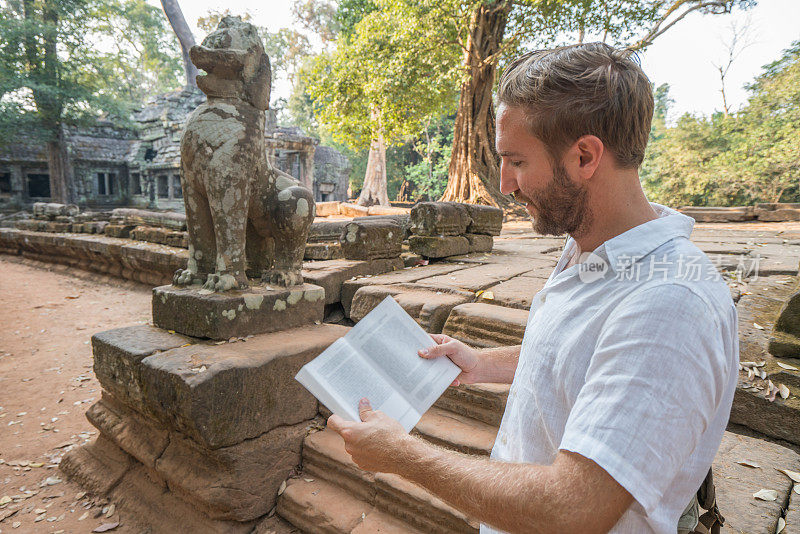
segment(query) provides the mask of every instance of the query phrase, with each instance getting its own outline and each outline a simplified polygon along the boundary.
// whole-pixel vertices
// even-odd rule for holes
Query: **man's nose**
[[[501,162],[500,171],[500,189],[502,194],[507,195],[519,189],[515,178],[512,172],[508,169],[506,165]]]

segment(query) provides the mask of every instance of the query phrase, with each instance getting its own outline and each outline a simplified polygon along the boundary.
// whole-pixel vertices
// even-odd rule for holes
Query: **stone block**
[[[158,327],[196,337],[220,340],[274,331],[313,323],[323,319],[325,295],[321,287],[304,284],[287,288],[273,289],[268,286],[254,286],[246,290],[233,290],[224,292],[212,293],[195,286],[188,287],[162,286],[153,289],[153,323]]]
[[[552,269],[548,267],[547,272],[542,271],[539,276],[528,276],[524,275],[515,277],[488,288],[478,297],[479,301],[511,308],[515,308],[521,310],[529,310],[533,299],[537,292],[543,288]]]
[[[397,213],[385,215],[371,215],[367,217],[357,217],[353,219],[353,222],[360,222],[364,220],[376,221],[385,220],[389,220],[398,224],[401,228],[403,235],[403,241],[406,241],[411,234],[411,224],[410,215],[407,210],[402,210],[402,213]]]
[[[471,221],[468,211],[461,205],[457,203],[439,202],[421,202],[412,208],[410,214],[412,233],[418,236],[452,236],[465,234]]]
[[[324,217],[334,215],[339,215],[339,209],[340,201],[328,201],[326,202],[316,202],[316,215],[319,217]]]
[[[755,213],[759,221],[770,222],[783,222],[796,221],[800,220],[800,208],[794,208],[782,207],[774,210],[756,209]]]
[[[143,398],[140,386],[140,363],[142,359],[155,353],[172,349],[197,341],[176,333],[172,334],[164,330],[146,325],[139,325],[103,331],[92,336],[92,343],[94,362],[94,372],[103,388],[119,400],[135,407],[140,406]]]
[[[172,231],[166,234],[166,240],[165,244],[169,246],[181,248],[188,249],[188,232],[184,231]]]
[[[305,264],[302,272],[305,282],[322,287],[325,291],[325,305],[340,302],[341,298],[341,288],[346,281],[359,276],[372,276],[399,270],[403,268],[402,260],[397,258],[381,259],[368,261],[348,260],[339,259],[335,260],[310,263]]]
[[[156,462],[156,472],[166,480],[171,491],[203,511],[213,519],[244,522],[256,519],[268,513],[275,505],[281,483],[289,477],[295,467],[301,463],[301,447],[308,430],[308,422],[280,427],[235,445],[214,450],[209,450],[175,432],[170,435],[169,445]]]
[[[679,209],[680,212],[693,218],[698,222],[734,222],[754,220],[756,215],[752,206],[728,207],[685,206]]]
[[[494,240],[491,235],[479,234],[464,234],[469,243],[469,253],[474,253],[491,252],[493,246]]]
[[[373,221],[363,219],[359,221],[351,221],[346,224],[340,241],[345,258],[353,260],[370,260],[386,258],[398,258],[402,250],[402,240],[403,236],[401,227],[395,221],[384,219]]]
[[[317,400],[293,378],[300,368],[349,330],[345,326],[322,324],[274,332],[234,343],[189,346],[156,353],[142,360],[140,388],[144,396],[141,410],[174,430],[181,432],[207,448],[216,449],[233,445],[259,436],[277,427],[297,424],[314,417],[317,412]]]
[[[429,236],[412,235],[409,239],[410,250],[426,258],[441,258],[461,255],[469,253],[470,244],[466,237],[459,235],[450,235],[437,237]]]
[[[104,234],[111,237],[124,238],[130,238],[130,232],[136,227],[135,225],[115,224],[109,224],[104,227]]]
[[[95,234],[104,234],[105,227],[109,224],[108,221],[95,221],[86,223],[85,224],[87,231],[86,233]]]
[[[339,205],[339,214],[343,216],[350,217],[357,217],[366,216],[369,214],[368,207],[358,205],[351,203],[341,202]]]
[[[353,298],[349,313],[350,320],[357,322],[379,304],[387,296],[392,296],[409,315],[425,330],[430,333],[440,333],[451,310],[456,306],[471,301],[473,297],[471,293],[465,292],[454,292],[446,293],[431,289],[394,286],[370,285],[358,289]]]
[[[111,221],[115,224],[154,227],[183,231],[187,230],[186,221],[186,214],[175,212],[163,212],[153,211],[131,208],[117,208],[112,211],[111,216]]]
[[[73,449],[66,453],[59,464],[59,469],[82,487],[94,494],[104,495],[117,485],[134,462],[133,458],[118,447],[113,442],[101,435],[93,442]]]
[[[433,265],[409,267],[393,272],[389,272],[375,276],[369,276],[369,272],[364,276],[344,281],[341,286],[341,302],[346,316],[349,317],[352,300],[357,290],[367,285],[384,285],[407,284],[435,276],[445,274],[464,269],[466,266],[453,263],[438,263]]]
[[[329,242],[334,243],[338,243],[344,231],[345,225],[350,221],[346,220],[339,220],[335,221],[323,221],[313,222],[310,227],[307,239],[307,243],[324,243]]]
[[[489,304],[479,303],[466,303],[454,307],[450,313],[441,332],[468,344],[477,347],[496,347],[517,345],[521,344],[528,318],[528,311]]]
[[[503,217],[503,211],[496,207],[474,204],[463,203],[459,205],[466,209],[470,217],[470,222],[466,230],[467,233],[476,234],[483,234],[495,236],[500,235],[502,229]]]
[[[71,231],[71,223],[67,222],[60,222],[52,221],[47,223],[46,228],[46,232],[57,233],[65,233]]]
[[[319,261],[340,259],[344,257],[341,245],[337,242],[326,242],[324,243],[307,243],[305,247],[304,256],[304,260],[309,261]]]
[[[136,226],[130,233],[130,238],[135,240],[161,244],[166,244],[167,236],[170,232],[170,231],[163,228],[144,226]]]
[[[491,263],[479,265],[472,264],[458,271],[431,277],[420,280],[415,284],[438,289],[453,289],[474,292],[487,289],[499,283],[513,278],[527,272],[533,268],[533,261],[525,262],[495,264]]]

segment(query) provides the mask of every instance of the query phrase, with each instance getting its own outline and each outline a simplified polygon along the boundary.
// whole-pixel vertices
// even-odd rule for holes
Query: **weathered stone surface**
[[[340,488],[321,480],[315,480],[291,479],[287,485],[286,490],[279,501],[278,512],[281,516],[305,532],[317,532],[321,534],[349,534],[358,526],[373,509],[372,505],[348,494]]]
[[[357,217],[353,219],[353,222],[360,222],[366,220],[376,221],[383,220],[389,220],[398,224],[402,231],[402,240],[406,241],[411,234],[411,227],[410,214],[405,210],[401,213],[385,215],[371,215],[367,217]]]
[[[403,264],[401,258],[391,258],[389,259],[378,259],[369,261],[345,260],[322,261],[305,264],[303,272],[304,280],[308,283],[323,287],[325,291],[325,305],[340,302],[342,284],[356,276],[370,276],[397,271],[403,268]]]
[[[470,384],[453,387],[449,387],[440,398],[436,401],[435,406],[454,413],[460,414],[493,426],[495,428],[499,428],[507,401],[510,386],[506,384]]]
[[[491,252],[493,245],[493,238],[491,235],[477,234],[464,234],[469,243],[469,253],[482,252]]]
[[[346,333],[347,327],[323,324],[282,331],[254,337],[243,342],[182,347],[154,354],[141,361],[141,389],[144,395],[143,411],[208,448],[215,449],[232,445],[251,439],[282,425],[293,425],[314,417],[317,412],[317,400],[293,378],[301,367]]]
[[[463,203],[461,204],[467,211],[470,217],[470,221],[465,232],[473,234],[483,234],[495,236],[500,235],[502,229],[503,217],[503,210],[490,206]]]
[[[469,253],[470,249],[470,244],[466,237],[459,235],[451,235],[439,237],[412,235],[409,239],[409,246],[412,251],[426,258],[442,258],[452,256],[456,256]]]
[[[796,203],[760,203],[755,205],[755,214],[760,221],[771,222],[794,221],[800,220],[800,204]]]
[[[548,267],[539,272],[539,276],[529,276],[526,274],[512,278],[490,287],[478,297],[479,301],[521,310],[529,310],[535,294],[543,288],[552,269]]]
[[[162,286],[153,289],[153,322],[158,327],[196,337],[221,340],[274,331],[312,323],[323,320],[325,295],[323,288],[308,284],[282,289],[269,289],[264,286],[256,286],[244,291],[236,290],[210,294],[196,286],[185,288]]]
[[[532,261],[501,264],[489,264],[472,266],[447,274],[431,277],[418,281],[415,285],[426,286],[441,289],[459,289],[474,292],[485,289],[504,281],[529,271],[535,267],[535,263]]]
[[[95,494],[104,495],[117,485],[133,464],[133,458],[119,448],[112,442],[102,435],[93,442],[73,449],[64,455],[58,468],[70,478],[89,491]]]
[[[105,235],[112,237],[123,238],[127,238],[130,236],[130,232],[136,227],[133,225],[108,224],[104,227],[104,231]]]
[[[350,221],[346,220],[337,220],[335,221],[316,221],[311,225],[307,239],[308,243],[324,243],[329,242],[338,244],[341,237],[344,232],[345,226]]]
[[[401,252],[403,235],[400,225],[390,219],[380,219],[376,220],[364,219],[357,221],[352,221],[346,224],[340,240],[341,245],[345,258],[356,260],[370,260],[386,258],[398,258]]]
[[[340,259],[344,257],[344,255],[340,244],[337,242],[335,243],[307,243],[305,249],[304,256],[304,260],[315,261],[320,261]]]
[[[756,216],[752,206],[732,207],[712,207],[684,206],[678,211],[693,218],[698,222],[728,222],[754,220]]]
[[[313,193],[291,176],[274,169],[267,158],[265,139],[265,111],[269,106],[271,83],[269,61],[255,27],[237,17],[223,17],[215,31],[190,50],[191,62],[208,74],[197,76],[197,87],[209,97],[188,117],[181,140],[181,177],[189,238],[189,261],[186,268],[174,276],[173,284],[185,286],[201,283],[206,290],[224,292],[248,287],[248,276],[263,279],[267,284],[290,288],[302,283],[301,269],[307,234],[316,212]]]
[[[440,333],[450,312],[455,306],[471,301],[473,297],[470,293],[456,291],[447,293],[421,288],[375,285],[370,285],[358,289],[353,298],[349,313],[350,319],[357,322],[388,296],[391,295],[409,315],[417,321],[423,329],[430,333]]]
[[[493,347],[517,345],[521,344],[528,317],[528,311],[489,304],[479,303],[466,303],[453,308],[448,317],[441,332],[470,345],[478,347]]]
[[[789,503],[785,513],[786,526],[782,534],[800,534],[800,494],[796,491],[791,491],[789,499]]]
[[[459,265],[455,263],[438,263],[433,265],[409,267],[392,272],[375,276],[365,276],[345,281],[341,287],[341,301],[346,316],[350,317],[350,309],[353,297],[359,288],[369,285],[384,285],[405,284],[412,283],[427,278],[438,275],[450,273],[465,268],[465,265]]]
[[[339,214],[343,216],[350,217],[360,217],[369,215],[369,211],[367,207],[361,206],[351,203],[341,202],[339,206]]]
[[[470,455],[488,456],[491,452],[498,431],[498,427],[474,419],[462,413],[450,411],[434,406],[425,413],[411,433],[424,437],[428,441],[443,447]]]
[[[103,387],[119,400],[135,407],[141,404],[142,393],[139,387],[140,381],[140,363],[142,359],[156,352],[175,348],[198,341],[176,333],[172,334],[164,330],[146,325],[138,325],[100,332],[92,336],[92,344],[94,360],[94,372]]]
[[[308,429],[307,422],[295,425],[280,427],[239,444],[210,451],[175,432],[171,433],[168,447],[156,462],[155,471],[165,478],[171,491],[198,507],[213,519],[248,521],[258,518],[269,512],[276,503],[280,485],[300,462],[301,446]]]
[[[115,224],[155,227],[181,231],[186,229],[186,214],[175,212],[163,212],[129,208],[117,208],[112,211],[110,221]]]
[[[788,501],[789,493],[792,489],[792,481],[777,469],[785,469],[796,471],[800,470],[800,456],[793,451],[782,446],[754,438],[726,432],[719,450],[713,464],[713,470],[719,508],[726,521],[726,528],[730,532],[738,532],[752,534],[774,534],[781,509]],[[772,489],[778,491],[778,499],[772,502],[757,500],[752,495],[761,489]],[[756,469],[744,466],[737,463],[746,460],[756,463],[762,467]]]
[[[316,215],[320,217],[324,217],[334,215],[339,215],[339,209],[340,201],[328,201],[326,202],[316,202]]]
[[[35,217],[47,220],[53,220],[58,216],[72,216],[78,214],[80,208],[76,205],[70,204],[69,205],[57,203],[48,203],[38,202],[33,204],[33,213]]]
[[[800,358],[800,293],[796,293],[788,298],[781,310],[769,341],[768,351],[776,357],[795,358]]]
[[[469,213],[465,207],[457,203],[441,202],[420,202],[411,209],[410,216],[412,233],[418,236],[457,236],[466,233],[471,220]]]
[[[783,384],[789,387],[791,394],[787,399],[783,399],[779,396],[772,402],[765,398],[767,381],[758,380],[754,381],[762,386],[762,390],[745,389],[749,384],[740,379],[740,383],[737,387],[730,416],[730,422],[743,425],[768,436],[800,445],[800,399],[797,395],[800,391],[800,377],[784,372],[778,373],[768,373],[767,379],[776,384]]]

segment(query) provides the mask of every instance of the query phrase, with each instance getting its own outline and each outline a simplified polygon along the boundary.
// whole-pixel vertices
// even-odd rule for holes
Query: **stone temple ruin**
[[[92,127],[68,127],[65,133],[72,170],[71,181],[68,185],[73,203],[95,210],[132,207],[166,210],[183,210],[183,195],[180,182],[180,137],[189,114],[206,98],[198,89],[184,89],[153,97],[133,116],[133,128],[123,128],[108,122],[101,122]],[[298,128],[278,126],[274,111],[268,111],[265,132],[266,152],[273,166],[289,174],[312,190],[316,201],[345,201],[348,193],[349,161],[333,147],[318,146],[318,140],[304,135]],[[50,186],[45,143],[31,135],[22,135],[17,139],[0,145],[0,211],[11,211],[25,208],[36,202],[50,202]]]

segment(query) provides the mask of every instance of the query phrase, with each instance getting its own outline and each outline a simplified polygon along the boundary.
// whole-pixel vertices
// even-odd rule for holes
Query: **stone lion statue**
[[[301,270],[307,234],[315,213],[313,194],[289,175],[273,168],[265,155],[265,111],[268,107],[271,87],[270,63],[255,27],[236,17],[224,17],[216,30],[190,52],[192,62],[208,74],[197,76],[197,85],[207,96],[207,101],[194,111],[187,122],[181,142],[181,175],[189,237],[189,258],[187,268],[175,272],[174,285],[203,284],[203,289],[214,291],[248,288],[248,278],[259,278],[268,284],[285,287],[303,283]]]

